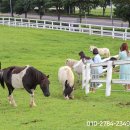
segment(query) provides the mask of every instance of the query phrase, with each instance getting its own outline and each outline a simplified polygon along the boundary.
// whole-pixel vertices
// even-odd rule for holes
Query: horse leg
[[[80,74],[78,73],[77,75],[78,79],[77,83],[80,83],[81,79],[80,81]]]
[[[34,99],[34,89],[31,89],[32,93],[31,95],[30,93],[31,98],[30,103],[30,107],[36,106]]]
[[[73,90],[69,96],[69,99],[74,99],[74,93],[73,95],[74,91]]]
[[[13,97],[13,95],[9,95],[8,97],[9,103],[13,105],[15,107],[17,107],[17,105]]]
[[[12,86],[7,84],[8,89],[9,93],[8,98],[10,104],[16,107],[17,105],[13,97],[12,93],[14,89]]]
[[[29,87],[25,84],[24,83],[24,87],[26,91],[30,94],[31,98],[30,103],[30,107],[36,106],[35,102],[34,101],[34,89],[29,89]]]

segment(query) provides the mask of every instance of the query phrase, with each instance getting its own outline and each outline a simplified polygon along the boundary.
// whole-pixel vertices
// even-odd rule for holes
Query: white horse
[[[73,69],[73,70],[78,76],[78,81],[80,81],[82,74],[82,68],[83,64],[82,60],[78,60],[80,61],[72,59],[67,59],[66,61],[66,65]]]
[[[110,52],[108,48],[98,48],[95,46],[90,46],[90,51],[92,52],[94,48],[97,48],[99,53],[101,56],[110,57]]]

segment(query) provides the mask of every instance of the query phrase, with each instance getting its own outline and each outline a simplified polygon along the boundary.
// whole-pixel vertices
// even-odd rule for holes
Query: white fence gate
[[[96,64],[92,64],[88,63],[83,65],[82,78],[82,88],[85,88],[85,91],[87,95],[89,92],[90,82],[105,83],[106,83],[106,89],[105,94],[106,96],[110,96],[111,94],[111,85],[114,84],[130,84],[130,80],[113,79],[112,80],[112,76],[113,72],[112,74],[113,65],[117,65],[130,64],[130,61],[128,60],[119,60],[115,61],[109,61],[101,63]],[[107,66],[107,67],[106,71],[107,69],[106,79],[91,79],[91,72],[90,74],[92,67],[105,66],[103,65]],[[130,71],[129,69],[128,71]]]
[[[85,33],[91,35],[109,36],[113,38],[120,38],[124,40],[126,40],[130,39],[130,28],[124,27],[109,26],[97,25],[90,24],[74,23],[69,22],[55,21],[46,20],[30,19],[21,18],[7,17],[0,17],[0,24],[3,25],[22,27],[36,28],[45,29],[61,30],[66,31],[72,32]]]

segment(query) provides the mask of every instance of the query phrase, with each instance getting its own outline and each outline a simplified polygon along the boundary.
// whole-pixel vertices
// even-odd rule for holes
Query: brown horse
[[[17,104],[16,104],[12,94],[14,89],[17,88],[23,88],[21,87],[25,88],[26,91],[31,95],[31,99],[30,104],[31,107],[36,105],[34,101],[34,91],[37,85],[39,84],[42,91],[44,95],[44,96],[48,96],[50,95],[49,88],[49,83],[50,85],[49,79],[48,81],[49,76],[47,76],[38,70],[33,67],[32,67],[28,65],[28,66],[23,67],[13,66],[3,69],[0,70],[0,83],[3,88],[5,87],[4,84],[5,83],[8,89],[9,94],[8,97],[10,104],[14,105],[12,106],[17,106]]]

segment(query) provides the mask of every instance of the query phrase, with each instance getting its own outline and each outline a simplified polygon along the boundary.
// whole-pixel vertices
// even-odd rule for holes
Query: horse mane
[[[35,68],[31,66],[32,67],[28,67],[30,68],[28,69],[31,73],[36,79],[38,82],[39,84],[41,81],[41,80],[45,79],[47,76],[43,73]],[[32,72],[32,70],[33,70],[33,71]]]

